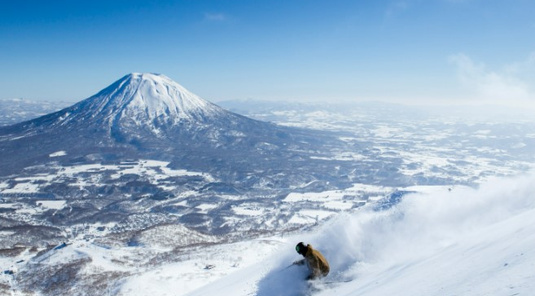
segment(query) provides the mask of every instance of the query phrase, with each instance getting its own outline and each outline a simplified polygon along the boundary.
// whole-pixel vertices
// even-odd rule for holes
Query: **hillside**
[[[534,174],[515,178],[495,179],[475,189],[460,187],[450,190],[446,187],[411,187],[417,193],[406,195],[400,203],[387,210],[377,212],[372,205],[352,215],[342,215],[313,232],[280,240],[277,248],[250,265],[208,284],[186,295],[190,296],[219,294],[272,296],[279,295],[434,295],[531,295],[535,286],[533,270],[535,263],[535,191],[533,183]],[[325,254],[331,265],[331,274],[324,279],[307,284],[303,279],[307,272],[301,267],[285,267],[299,257],[292,248],[297,241],[308,241]],[[148,283],[135,283],[129,281],[127,286],[135,285],[142,291],[135,295],[149,295],[154,286]],[[182,283],[178,282],[172,285],[179,290]],[[251,242],[251,247],[262,246],[257,242]]]

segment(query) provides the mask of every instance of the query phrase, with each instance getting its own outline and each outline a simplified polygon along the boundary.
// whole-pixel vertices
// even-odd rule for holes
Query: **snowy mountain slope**
[[[242,278],[252,276],[251,272],[261,274],[267,270],[266,263],[257,263],[269,256],[284,244],[279,237],[269,239],[259,239],[229,244],[209,246],[202,247],[190,254],[180,262],[161,266],[150,271],[127,278],[124,283],[119,289],[118,295],[140,296],[149,295],[181,295],[217,281],[217,279],[229,274],[240,273]],[[217,289],[204,295],[216,295]]]
[[[444,247],[428,257],[418,257],[384,266],[364,268],[356,276],[354,283],[318,295],[330,295],[334,292],[338,295],[530,295],[535,288],[535,276],[532,272],[535,267],[535,257],[532,252],[535,239],[535,229],[530,226],[535,224],[535,210],[530,210],[504,221],[485,227],[481,230],[456,239],[453,245]],[[404,294],[398,292],[405,290]]]
[[[287,238],[281,248],[271,254],[267,260],[218,280],[186,295],[209,295],[215,292],[227,295],[259,295],[263,296],[294,295],[531,295],[535,288],[535,252],[535,175],[506,179],[495,179],[475,189],[463,187],[430,191],[426,188],[415,188],[419,193],[406,195],[400,203],[385,211],[376,211],[370,206],[350,215],[343,214],[325,225],[320,230],[300,236]],[[299,267],[284,268],[299,256],[293,250],[293,244],[299,241],[308,241],[325,254],[331,265],[331,274],[324,279],[307,285],[304,281],[305,271]]]

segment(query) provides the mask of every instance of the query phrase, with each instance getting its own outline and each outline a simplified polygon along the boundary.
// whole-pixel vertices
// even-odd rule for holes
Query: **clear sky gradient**
[[[77,101],[87,98],[126,74],[133,72],[162,73],[204,98],[215,102],[225,100],[242,99],[314,101],[323,100],[375,100],[435,102],[486,102],[497,101],[514,104],[535,100],[535,0],[383,0],[323,1],[309,0],[147,1],[143,0],[43,1],[2,1],[0,11],[0,98],[22,97],[32,99]]]

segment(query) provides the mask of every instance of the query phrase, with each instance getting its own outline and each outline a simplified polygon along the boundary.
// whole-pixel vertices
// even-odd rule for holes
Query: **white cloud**
[[[535,64],[535,55],[532,54],[527,61],[507,65],[502,71],[490,70],[485,64],[474,62],[471,58],[464,54],[457,54],[450,57],[450,61],[457,66],[458,77],[461,83],[479,99],[491,102],[499,102],[503,103],[514,102],[528,102],[534,98],[529,87],[527,82],[523,79],[525,68],[531,65]]]
[[[226,21],[228,18],[225,14],[221,13],[205,13],[204,16],[204,20],[206,21],[219,22]]]

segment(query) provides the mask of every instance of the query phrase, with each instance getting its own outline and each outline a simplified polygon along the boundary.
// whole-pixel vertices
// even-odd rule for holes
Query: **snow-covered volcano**
[[[179,84],[164,75],[147,73],[132,73],[123,77],[93,96],[61,111],[19,125],[19,129],[38,129],[44,131],[49,129],[66,128],[74,128],[78,130],[84,130],[88,127],[92,130],[104,130],[116,138],[118,134],[136,134],[141,130],[150,132],[154,134],[161,134],[162,130],[167,130],[180,124],[201,124],[210,121],[215,122],[226,117],[235,117],[235,115],[207,101],[192,93]]]
[[[199,97],[164,75],[145,73],[133,73],[123,77],[97,94],[77,104],[69,109],[69,113],[62,119],[66,121],[75,120],[82,120],[104,122],[111,124],[120,122],[124,124],[131,124],[139,126],[162,125],[166,124],[175,125],[184,120],[202,120],[208,118],[214,118],[227,112],[223,109]]]
[[[47,162],[49,155],[59,151],[66,151],[65,157],[55,160],[85,162],[88,154],[94,159],[118,161],[122,159],[136,159],[140,157],[159,155],[168,161],[175,150],[185,151],[184,145],[202,150],[224,140],[232,143],[235,139],[229,139],[227,135],[244,134],[241,129],[270,130],[272,126],[227,111],[197,96],[164,75],[141,73],[133,73],[125,76],[91,97],[65,109],[25,122],[10,126],[0,128],[0,149],[6,153],[20,156],[23,149],[24,159],[8,158],[2,160],[5,174],[10,169],[17,171],[29,165],[38,165]]]
[[[270,125],[247,118],[225,110],[199,97],[164,75],[147,73],[132,73],[123,77],[91,97],[63,110],[32,120],[0,129],[0,137],[13,140],[28,139],[34,138],[44,134],[53,135],[57,140],[68,141],[72,138],[82,137],[96,139],[103,145],[110,146],[117,144],[129,144],[154,141],[153,137],[170,139],[174,137],[175,142],[180,135],[198,135],[200,130],[219,130],[214,135],[223,133],[227,130],[236,130],[253,127],[267,129]],[[216,136],[211,140],[218,140]],[[237,135],[242,132],[236,131]]]

